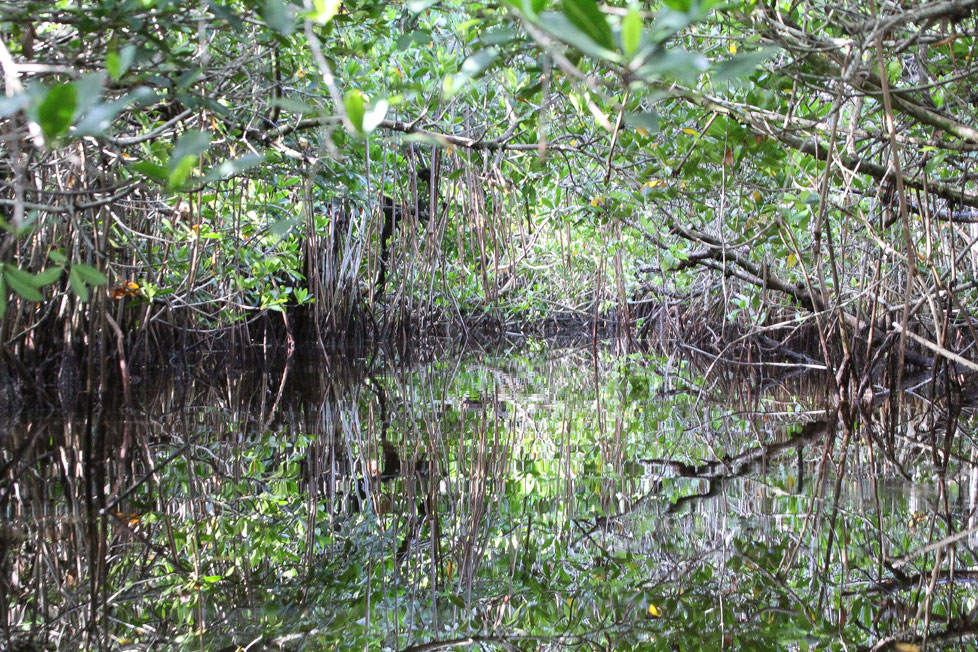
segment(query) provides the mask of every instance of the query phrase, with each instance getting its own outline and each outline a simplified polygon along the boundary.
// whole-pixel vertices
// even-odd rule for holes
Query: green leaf
[[[63,269],[62,265],[49,267],[37,274],[34,278],[37,285],[39,287],[52,284],[61,276]]]
[[[642,20],[636,7],[632,4],[622,22],[621,34],[622,48],[624,54],[629,57],[633,57],[641,45],[642,25]]]
[[[414,40],[413,33],[405,33],[398,37],[396,42],[395,47],[397,51],[406,51],[410,47]]]
[[[7,283],[13,291],[25,299],[31,301],[38,302],[43,301],[43,297],[34,284],[34,277],[29,273],[9,265],[4,265],[3,271]]]
[[[61,264],[66,263],[67,259],[61,251],[54,249],[49,252],[48,257],[50,260],[56,263]]]
[[[705,57],[698,53],[689,52],[677,49],[659,52],[636,71],[636,75],[648,81],[659,81],[663,79],[675,79],[685,83],[692,83],[696,81],[700,72],[709,68],[709,63]]]
[[[6,311],[7,307],[7,290],[5,286],[5,282],[2,275],[0,275],[0,319],[2,319]]]
[[[133,61],[136,50],[135,46],[131,45],[127,45],[119,51],[113,51],[108,54],[106,58],[106,70],[114,81],[117,81],[127,72]]]
[[[73,291],[83,303],[87,303],[90,297],[88,289],[81,277],[81,276],[74,265],[69,272],[69,285]]]
[[[282,0],[266,0],[263,4],[261,15],[269,27],[285,36],[291,35],[295,30],[295,17],[291,7],[287,6]]]
[[[750,74],[759,66],[772,57],[779,50],[776,48],[762,48],[754,51],[744,52],[721,62],[715,66],[712,76],[714,83],[730,80]]]
[[[539,22],[549,33],[572,46],[583,54],[597,58],[612,61],[618,61],[619,56],[611,50],[600,46],[590,37],[579,29],[563,14],[551,12],[543,12],[538,18]]]
[[[630,127],[644,129],[650,134],[658,131],[660,119],[658,114],[654,112],[647,112],[643,113],[630,113],[625,115],[624,120],[625,124]]]
[[[193,170],[197,165],[198,161],[198,157],[193,155],[188,155],[182,159],[175,169],[170,172],[167,178],[166,185],[168,191],[173,192],[183,188],[190,176]]]
[[[169,173],[166,167],[149,161],[140,161],[129,165],[130,168],[149,178],[161,183],[165,183],[169,177]]]
[[[102,96],[102,92],[106,81],[106,74],[102,71],[84,75],[74,82],[77,100],[73,117],[74,120],[83,115],[91,109],[99,104]]]
[[[44,284],[39,283],[36,276],[30,273],[7,263],[4,267],[4,272],[7,277],[16,279],[19,282],[33,288],[37,288]]]
[[[273,222],[269,227],[269,232],[274,236],[280,238],[285,236],[291,229],[300,225],[299,219],[291,218],[286,218]]]
[[[85,264],[80,263],[76,263],[71,266],[71,271],[78,274],[82,280],[91,285],[103,285],[107,283],[107,279],[104,274],[95,268]]]
[[[463,63],[460,69],[462,74],[470,78],[473,78],[485,71],[497,58],[497,51],[493,48],[489,48],[475,53],[467,58]]]
[[[72,122],[77,104],[77,90],[75,85],[70,83],[55,85],[46,94],[38,109],[38,121],[47,143],[51,144],[55,142],[66,133]]]
[[[167,189],[172,192],[182,188],[198,163],[200,154],[206,150],[210,141],[210,135],[205,132],[194,130],[186,133],[177,141],[170,158],[166,180]]]
[[[206,132],[198,130],[192,130],[183,134],[178,140],[171,154],[169,165],[169,170],[171,173],[183,165],[184,161],[189,157],[196,157],[203,153],[208,148],[211,136]]]
[[[231,160],[227,160],[214,167],[205,175],[204,180],[205,183],[229,178],[249,169],[265,162],[265,156],[257,154],[249,154],[242,157]]]
[[[613,50],[615,46],[611,30],[604,15],[602,14],[594,0],[563,0],[563,12],[569,21],[604,49]]]
[[[363,95],[359,90],[354,89],[347,92],[344,99],[344,106],[349,120],[355,132],[355,133],[363,133],[363,121],[365,110]]]
[[[75,127],[77,135],[91,135],[100,136],[110,127],[112,122],[119,113],[131,104],[140,102],[151,97],[155,97],[155,93],[145,86],[136,89],[122,98],[113,101],[97,104],[87,111],[82,119],[78,121]]]
[[[309,18],[320,25],[326,25],[337,13],[341,5],[341,0],[314,0],[313,4],[314,8]]]
[[[273,99],[270,104],[273,106],[277,106],[286,111],[305,115],[317,113],[317,109],[314,105],[297,100],[293,98],[282,97]]]
[[[406,4],[409,10],[415,13],[418,13],[426,9],[435,4],[436,4],[437,0],[408,0]]]
[[[30,105],[31,97],[28,93],[19,93],[10,97],[0,97],[0,118],[6,118],[27,107]]]

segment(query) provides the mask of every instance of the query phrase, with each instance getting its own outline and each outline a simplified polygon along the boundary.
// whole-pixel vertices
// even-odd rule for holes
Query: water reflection
[[[775,382],[715,370],[705,380],[692,364],[674,359],[594,358],[590,350],[538,348],[397,367],[350,358],[294,365],[270,374],[213,370],[157,374],[134,387],[135,410],[98,410],[71,419],[25,418],[4,427],[0,471],[4,646],[150,649],[431,649],[467,646],[474,649],[770,649],[843,646],[871,649],[969,645],[977,601],[975,505],[978,473],[972,463],[973,411],[930,390],[851,413],[851,424],[827,410],[824,379],[806,374]]]

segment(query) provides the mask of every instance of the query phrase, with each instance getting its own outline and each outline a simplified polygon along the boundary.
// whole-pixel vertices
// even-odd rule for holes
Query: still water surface
[[[973,649],[978,605],[973,410],[920,389],[869,413],[857,410],[850,429],[830,418],[823,377],[739,375],[715,366],[707,377],[687,361],[525,345],[517,350],[391,365],[350,358],[298,362],[272,373],[243,372],[218,365],[159,373],[135,385],[133,407],[64,418],[25,415],[0,428],[0,469],[3,647],[26,649],[382,650],[523,649]]]

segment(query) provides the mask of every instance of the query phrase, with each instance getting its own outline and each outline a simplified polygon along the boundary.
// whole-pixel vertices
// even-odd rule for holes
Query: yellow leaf
[[[696,130],[689,128],[686,128],[682,129],[682,132],[688,135],[696,135],[698,132]]]
[[[640,128],[636,128],[636,132],[644,137],[648,137],[648,133],[646,129],[639,127]]]
[[[760,191],[756,190],[752,192],[752,198],[755,203],[759,203],[762,201],[763,197]]]
[[[901,642],[898,642],[893,645],[893,649],[899,652],[920,652],[920,647],[914,644]]]
[[[663,613],[661,609],[654,604],[650,603],[647,612],[648,616],[654,618],[658,618],[662,617]]]
[[[788,255],[786,262],[789,268],[793,268],[797,263],[797,259],[796,255],[793,253]]]
[[[650,145],[650,149],[654,149],[658,147],[659,146],[659,142],[657,141],[655,142],[654,142]]]
[[[728,47],[728,50],[732,55],[736,55],[738,50],[736,42],[731,42]]]
[[[404,79],[404,75],[398,68],[394,67],[395,68],[392,68],[393,73],[395,74],[402,80]]]
[[[575,139],[571,141],[570,144],[572,147],[576,147],[578,145],[578,141]]]

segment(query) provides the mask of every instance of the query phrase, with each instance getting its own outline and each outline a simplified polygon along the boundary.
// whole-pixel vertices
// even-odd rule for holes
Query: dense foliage
[[[383,334],[406,313],[455,324],[488,312],[505,322],[538,320],[554,314],[613,317],[630,331],[649,297],[699,297],[741,323],[761,325],[815,314],[825,356],[829,339],[876,353],[914,345],[917,360],[952,359],[974,339],[968,305],[975,267],[972,208],[978,201],[967,169],[978,135],[972,126],[972,2],[854,3],[669,0],[661,6],[599,6],[588,0],[483,5],[478,3],[202,2],[126,1],[4,5],[4,141],[3,342],[18,354],[45,343],[78,340],[89,322],[132,343],[158,341],[165,326],[207,334],[279,313],[312,315],[319,333],[380,326]],[[422,167],[434,170],[432,198],[417,175]],[[395,215],[389,247],[380,227],[393,207]],[[374,282],[390,266],[393,283]]]

